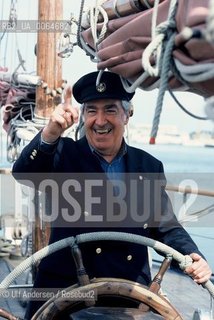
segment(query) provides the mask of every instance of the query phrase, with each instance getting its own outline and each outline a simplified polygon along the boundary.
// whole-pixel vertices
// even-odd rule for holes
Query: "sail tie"
[[[98,5],[98,0],[96,1],[96,5],[94,8],[93,5],[90,9],[90,22],[92,34],[94,42],[94,45],[96,49],[96,53],[98,51],[98,47],[99,43],[103,40],[107,31],[108,16],[107,13],[102,6]],[[101,30],[99,34],[97,32],[97,28],[98,20],[100,13],[103,17],[103,22]]]
[[[80,9],[79,17],[78,21],[77,32],[77,45],[85,51],[90,57],[93,62],[97,62],[98,60],[98,58],[95,50],[94,50],[88,45],[87,44],[84,40],[81,33],[82,29],[82,25],[83,15],[84,4],[85,0],[81,0]],[[89,19],[89,9],[85,15],[87,20]]]
[[[164,96],[168,86],[168,80],[170,72],[170,67],[172,63],[172,53],[174,46],[175,41],[176,31],[175,17],[177,8],[178,1],[176,0],[171,1],[168,13],[168,17],[166,21],[160,24],[156,27],[157,12],[158,8],[159,0],[155,1],[153,16],[152,27],[152,40],[145,50],[142,56],[142,64],[145,71],[151,76],[156,77],[160,76],[160,83],[158,97],[155,110],[150,138],[150,144],[154,144],[157,135],[161,112],[162,112],[162,108]],[[155,57],[156,63],[152,66],[150,61],[151,57]]]

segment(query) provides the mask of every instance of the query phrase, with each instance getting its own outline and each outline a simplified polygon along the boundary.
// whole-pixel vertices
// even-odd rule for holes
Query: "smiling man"
[[[120,148],[122,143],[122,139],[124,132],[124,126],[128,121],[128,116],[123,110],[121,101],[117,100],[107,100],[95,100],[88,103],[86,102],[84,106],[84,118],[86,137],[90,145],[94,147],[94,148],[106,161],[111,162],[117,154]]]
[[[81,223],[77,224],[68,221],[63,223],[58,219],[53,223],[50,238],[51,243],[67,237],[87,232],[113,230],[133,233],[153,238],[161,241],[184,254],[192,255],[193,264],[185,270],[199,284],[209,279],[211,271],[207,263],[193,241],[176,219],[170,202],[165,190],[165,181],[162,163],[151,155],[142,150],[129,146],[123,138],[125,127],[129,120],[132,109],[130,101],[134,94],[126,92],[118,75],[110,72],[103,72],[100,78],[98,72],[93,72],[82,77],[73,87],[73,94],[75,98],[81,105],[81,111],[84,124],[85,136],[76,141],[67,137],[61,137],[64,131],[78,121],[78,110],[71,105],[71,89],[67,90],[64,103],[58,105],[50,118],[49,122],[37,136],[25,147],[13,168],[14,177],[27,179],[30,173],[47,173],[59,173],[61,178],[65,174],[67,187],[66,197],[73,201],[66,202],[63,211],[67,210],[72,218],[72,204],[76,203]],[[83,259],[89,278],[98,277],[111,277],[127,279],[148,285],[151,280],[147,248],[136,244],[111,242],[111,244],[96,242],[81,245],[83,253]],[[112,219],[109,225],[97,223],[97,228],[90,228],[88,216],[92,217],[91,213],[86,208],[90,207],[88,203],[89,199],[83,199],[86,193],[82,192],[81,183],[77,179],[86,179],[88,173],[97,173],[103,181],[106,179],[111,182],[120,179],[124,184],[130,181],[130,175],[134,175],[127,190],[120,191],[120,184],[113,186],[112,200],[119,198],[116,208],[126,212],[131,218],[124,224],[122,220],[119,225]],[[45,258],[41,261],[35,283],[35,288],[62,288],[67,287],[77,282],[76,270],[70,248],[66,248]],[[98,183],[94,187],[99,195],[90,200],[95,206],[93,220],[100,218],[106,214],[106,208],[110,207],[105,193],[98,193],[105,183]],[[161,199],[158,208],[154,190],[145,194],[144,178],[146,173],[162,177],[163,186],[159,189],[161,195],[156,198]],[[44,301],[32,301],[28,309],[26,319],[29,319]],[[100,210],[99,203],[103,195],[105,205]],[[139,213],[136,223],[133,213]],[[129,204],[134,205],[131,210],[127,210]],[[155,178],[151,179],[151,187],[155,182]],[[110,211],[112,217],[119,218]],[[78,200],[74,199],[74,193],[76,193]],[[138,188],[133,188],[137,184]],[[85,207],[81,205],[85,202]],[[39,175],[43,178],[43,174]]]
[[[99,73],[95,72],[84,76],[74,85],[73,90],[74,96],[79,103],[82,103],[84,124],[87,141],[106,161],[111,162],[117,154],[121,147],[125,126],[128,122],[131,109],[131,104],[127,102],[133,97],[134,93],[129,93],[125,91],[119,78],[116,74],[108,72],[103,73],[99,82],[96,86],[96,80]]]

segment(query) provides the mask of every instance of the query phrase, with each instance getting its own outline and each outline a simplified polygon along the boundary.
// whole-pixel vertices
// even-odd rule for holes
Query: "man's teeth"
[[[104,129],[106,130],[97,129],[96,131],[97,133],[102,134],[109,133],[111,129]]]

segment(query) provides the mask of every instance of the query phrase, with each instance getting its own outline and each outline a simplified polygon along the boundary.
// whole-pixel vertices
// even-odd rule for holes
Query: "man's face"
[[[88,141],[90,145],[94,148],[101,154],[110,162],[116,155],[120,149],[123,136],[124,132],[124,127],[128,121],[128,117],[125,113],[120,100],[110,99],[103,99],[87,102],[84,105],[84,119],[86,135]]]

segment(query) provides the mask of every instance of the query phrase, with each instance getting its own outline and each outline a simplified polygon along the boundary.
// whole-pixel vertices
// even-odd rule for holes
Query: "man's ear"
[[[129,119],[129,115],[125,114],[124,123],[124,125],[128,124]]]

